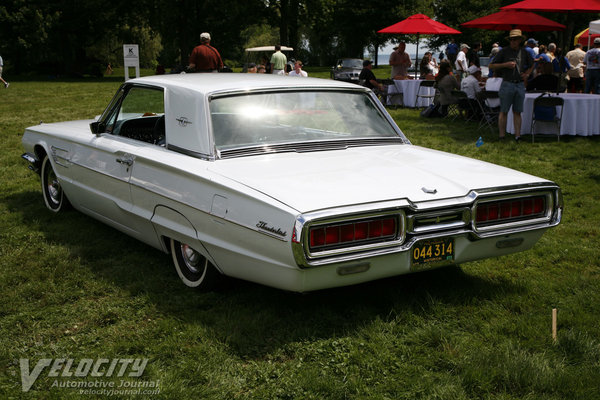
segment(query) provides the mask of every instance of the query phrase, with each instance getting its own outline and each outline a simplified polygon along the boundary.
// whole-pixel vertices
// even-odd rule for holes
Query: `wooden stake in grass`
[[[557,310],[558,309],[554,308],[552,310],[552,338],[554,343],[558,342],[557,341]]]

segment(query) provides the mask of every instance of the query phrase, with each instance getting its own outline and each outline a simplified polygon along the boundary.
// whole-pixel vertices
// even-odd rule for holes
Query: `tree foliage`
[[[406,41],[414,43],[415,37],[399,35],[383,35],[376,32],[415,13],[422,13],[463,32],[455,41],[468,43],[483,42],[485,51],[494,41],[501,41],[507,33],[461,28],[460,23],[498,11],[499,7],[509,4],[512,0],[371,0],[365,4],[350,0],[176,0],[169,2],[154,0],[139,0],[134,3],[122,1],[107,2],[98,0],[3,0],[0,6],[0,52],[12,73],[35,71],[47,73],[88,74],[90,65],[121,64],[123,43],[139,43],[142,66],[151,67],[159,63],[168,68],[179,64],[186,65],[190,51],[198,44],[200,32],[211,32],[213,46],[218,47],[223,59],[243,61],[244,47],[280,44],[295,48],[295,56],[312,65],[327,65],[341,57],[361,57],[366,49],[375,54],[375,50],[388,42]],[[423,36],[433,48],[444,48],[449,36]],[[587,18],[567,21],[578,32],[583,20],[594,19],[587,13]],[[552,32],[536,35],[540,39],[556,38]],[[566,15],[556,15],[556,20],[567,19]]]

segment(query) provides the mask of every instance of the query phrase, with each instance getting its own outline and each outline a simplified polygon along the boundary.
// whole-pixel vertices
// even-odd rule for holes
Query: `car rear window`
[[[212,100],[210,106],[212,129],[217,149],[228,149],[247,146],[298,142],[399,137],[395,129],[377,107],[371,97],[361,92],[299,91],[258,93],[226,97],[219,97]]]

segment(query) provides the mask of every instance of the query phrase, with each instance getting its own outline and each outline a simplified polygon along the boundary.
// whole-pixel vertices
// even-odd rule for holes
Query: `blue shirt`
[[[567,58],[563,56],[563,61],[564,61],[562,69],[560,66],[559,58],[557,57],[552,61],[553,67],[553,71],[557,73],[562,73],[566,72],[571,69],[571,66]]]
[[[455,43],[449,43],[447,46],[446,50],[446,54],[449,55],[453,55],[458,53],[458,45]]]
[[[525,46],[525,50],[531,55],[532,59],[536,59],[536,55],[534,49],[528,46]]]

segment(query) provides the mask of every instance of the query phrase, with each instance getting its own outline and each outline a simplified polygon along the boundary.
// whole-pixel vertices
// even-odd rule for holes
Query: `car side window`
[[[164,95],[162,89],[138,86],[134,86],[129,89],[122,99],[119,106],[115,108],[106,120],[106,131],[114,135],[126,137],[157,145],[164,145],[165,141]]]

